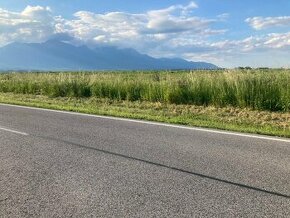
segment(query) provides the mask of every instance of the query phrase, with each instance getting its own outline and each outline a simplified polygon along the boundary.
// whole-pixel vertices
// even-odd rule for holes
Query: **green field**
[[[181,71],[173,72],[169,71],[143,72],[88,72],[70,73],[66,72],[60,73],[8,73],[0,74],[0,102],[37,106],[99,114],[146,119],[158,121],[241,131],[283,136],[290,136],[290,129],[289,125],[290,119],[290,70],[277,69],[273,70],[249,70],[191,71]]]

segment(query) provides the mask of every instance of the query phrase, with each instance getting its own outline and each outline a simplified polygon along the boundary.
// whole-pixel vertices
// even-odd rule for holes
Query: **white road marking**
[[[284,142],[289,143],[290,143],[290,139],[283,138],[279,137],[275,137],[259,135],[249,134],[239,133],[227,131],[208,129],[204,128],[194,127],[184,126],[171,124],[161,123],[156,122],[131,119],[108,116],[96,115],[81,113],[65,111],[56,110],[40,108],[24,106],[15,105],[7,104],[0,103],[0,105],[12,107],[22,108],[25,109],[38,110],[50,112],[66,114],[73,115],[91,117],[105,119],[121,121],[131,122],[144,124],[149,125],[161,126],[174,128],[190,130],[220,134],[237,136],[244,137],[259,139]]]
[[[14,130],[13,130],[6,128],[0,126],[0,130],[1,130],[13,133],[23,135],[28,136],[29,134],[22,132]]]

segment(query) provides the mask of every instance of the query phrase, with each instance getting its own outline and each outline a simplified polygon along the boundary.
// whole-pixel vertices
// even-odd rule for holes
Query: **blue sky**
[[[121,47],[131,47],[143,53],[158,57],[179,57],[195,61],[208,61],[224,67],[248,66],[290,67],[290,58],[286,58],[290,53],[290,0],[275,1],[271,0],[245,0],[241,1],[229,0],[197,0],[193,1],[181,0],[149,0],[143,1],[127,0],[10,0],[8,1],[0,1],[0,47],[12,42],[39,42],[58,37],[76,45],[85,44],[92,47],[99,45],[109,45]]]

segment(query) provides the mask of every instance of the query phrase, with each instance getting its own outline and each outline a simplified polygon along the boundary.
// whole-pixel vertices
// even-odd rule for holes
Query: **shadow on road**
[[[207,179],[216,181],[243,188],[260,192],[290,199],[290,196],[288,195],[273,191],[270,191],[263,189],[255,187],[240,183],[230,181],[223,179],[222,179],[199,173],[193,172],[186,170],[158,163],[157,163],[150,161],[125,155],[126,154],[121,154],[105,150],[92,147],[83,145],[77,143],[55,138],[44,136],[34,135],[34,137],[42,138],[43,139],[52,140],[57,142],[61,142],[72,146],[76,146],[81,148],[93,150],[99,152],[101,152],[105,154],[112,155],[132,160],[142,162],[148,164],[157,166],[184,173],[196,176]]]

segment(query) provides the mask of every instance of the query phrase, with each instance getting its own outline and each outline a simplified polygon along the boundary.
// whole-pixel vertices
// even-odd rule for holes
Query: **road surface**
[[[98,116],[91,116],[4,105],[0,105],[0,217],[198,217],[290,217],[290,140],[256,135],[247,135],[229,132],[178,126]]]

